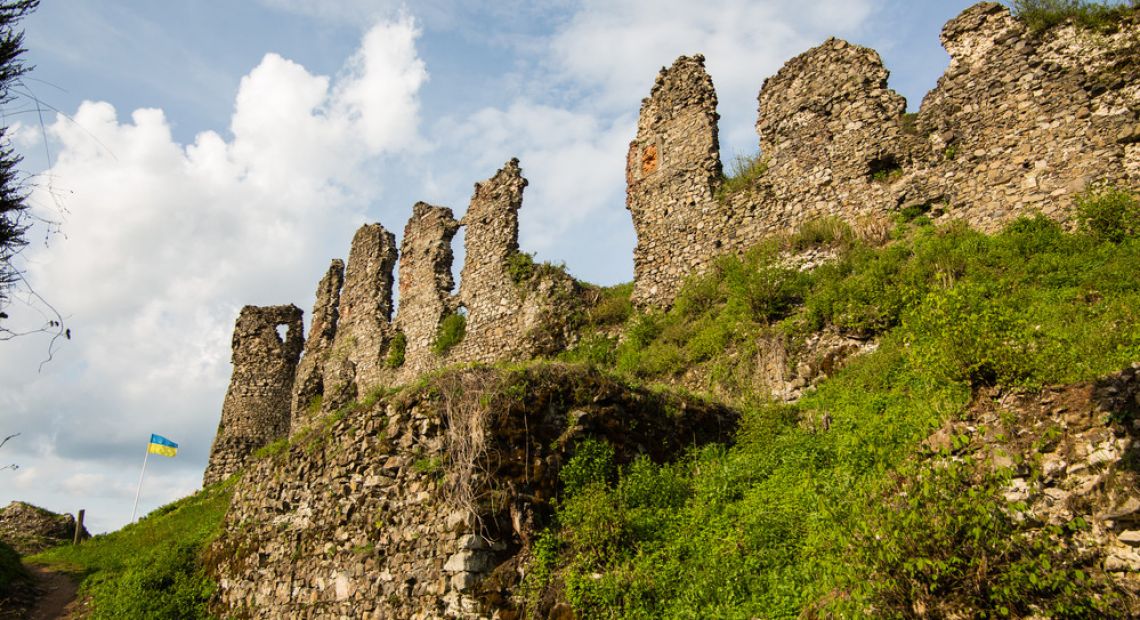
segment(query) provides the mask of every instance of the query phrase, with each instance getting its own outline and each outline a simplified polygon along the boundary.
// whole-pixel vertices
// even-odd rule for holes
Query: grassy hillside
[[[869,247],[836,222],[759,248],[743,258],[723,258],[712,273],[688,283],[670,312],[634,315],[622,343],[599,334],[566,356],[611,365],[622,373],[650,381],[691,381],[695,373],[716,394],[730,394],[746,416],[735,445],[703,448],[670,465],[656,466],[645,460],[618,471],[600,449],[586,467],[595,478],[568,484],[555,521],[537,545],[531,587],[534,604],[554,592],[589,618],[916,617],[916,605],[934,603],[991,618],[1039,613],[1052,617],[1129,617],[1120,592],[1079,558],[1066,542],[1084,526],[1076,520],[1058,532],[1033,530],[1001,496],[1010,472],[980,470],[968,459],[920,459],[920,442],[944,421],[962,415],[975,390],[996,386],[1029,388],[1091,379],[1140,361],[1140,242],[1135,235],[1136,200],[1126,193],[1108,189],[1083,198],[1080,233],[1065,233],[1056,223],[1040,217],[1017,220],[999,235],[987,236],[957,225],[935,229],[921,216],[901,225],[886,247]],[[759,333],[783,337],[792,351],[807,333],[826,327],[879,339],[880,345],[794,404],[773,404],[751,384]],[[832,246],[839,259],[808,274],[787,266],[779,254],[806,241]],[[907,501],[887,509],[901,494]]]
[[[693,450],[668,464],[643,459],[617,467],[613,447],[599,440],[583,446],[561,472],[563,488],[554,517],[532,545],[524,593],[534,614],[566,601],[581,618],[701,618],[922,617],[968,612],[975,617],[1125,618],[1138,608],[1074,542],[1088,526],[1078,518],[1051,530],[1025,519],[1025,508],[1003,498],[1011,471],[979,466],[955,436],[948,447],[925,449],[922,441],[950,420],[965,420],[971,400],[987,390],[1022,389],[1093,379],[1140,360],[1140,208],[1132,195],[1109,188],[1081,198],[1079,231],[1068,232],[1044,217],[1021,218],[993,237],[954,225],[936,228],[920,213],[903,214],[889,239],[865,240],[839,221],[818,221],[739,257],[723,257],[709,274],[690,280],[669,312],[636,313],[629,304],[629,285],[597,290],[583,340],[561,357],[645,384],[680,384],[709,393],[744,413],[734,441]],[[160,509],[135,524],[77,547],[60,547],[30,560],[82,572],[97,618],[204,617],[214,585],[206,575],[203,548],[217,536],[231,493],[223,484]],[[756,374],[764,343],[778,342],[794,356],[821,329],[878,342],[873,352],[855,357],[795,403],[773,402]],[[800,271],[787,257],[808,250],[834,258],[813,270]]]
[[[26,561],[80,574],[84,577],[80,591],[91,596],[94,619],[207,618],[206,605],[216,586],[205,574],[203,553],[209,542],[216,538],[229,502],[234,479],[205,489],[193,495],[157,509],[138,521],[112,533],[97,536],[78,546],[66,545],[29,557]]]

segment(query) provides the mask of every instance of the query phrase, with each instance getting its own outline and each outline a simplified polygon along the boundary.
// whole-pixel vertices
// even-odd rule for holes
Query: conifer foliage
[[[5,306],[11,284],[18,278],[18,272],[11,261],[26,243],[25,239],[27,207],[25,188],[19,177],[17,167],[21,160],[5,136],[0,142],[0,310]],[[21,77],[32,68],[24,64],[22,57],[26,50],[23,45],[23,31],[16,28],[20,20],[38,6],[40,0],[0,0],[0,106],[10,103],[16,96],[14,89],[18,88]],[[0,319],[6,317],[0,311]]]

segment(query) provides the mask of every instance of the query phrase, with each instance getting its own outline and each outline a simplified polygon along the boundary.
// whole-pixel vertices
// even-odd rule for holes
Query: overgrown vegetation
[[[3,600],[12,585],[28,578],[28,574],[21,563],[19,555],[13,548],[3,541],[0,541],[0,600]]]
[[[641,460],[619,469],[605,459],[605,449],[584,450],[568,464],[555,522],[535,543],[532,592],[538,579],[561,591],[582,618],[641,618],[950,617],[1128,617],[1130,606],[1071,540],[1088,526],[1078,519],[1058,527],[1035,529],[1002,495],[1010,472],[977,467],[970,459],[948,454],[917,455],[920,442],[949,417],[960,416],[978,386],[1033,386],[1087,380],[1122,368],[1140,357],[1140,241],[1131,228],[1118,235],[1120,216],[1070,234],[1045,217],[1022,218],[992,237],[955,225],[936,229],[920,215],[897,229],[893,243],[875,248],[839,233],[838,259],[805,274],[790,267],[781,251],[789,242],[771,242],[740,258],[722,258],[708,274],[689,281],[669,311],[631,315],[622,342],[585,356],[645,382],[704,376],[710,390],[731,396],[746,416],[735,445],[711,445],[664,466]],[[759,337],[783,338],[792,350],[804,335],[826,328],[880,341],[876,352],[860,357],[794,404],[772,404],[754,382]],[[1082,196],[1082,210],[1118,214],[1131,198],[1126,192],[1100,190]]]
[[[753,187],[768,171],[768,160],[759,153],[752,155],[737,154],[731,160],[717,195],[717,199],[724,200],[730,195]]]
[[[137,522],[112,533],[95,537],[78,546],[62,546],[28,558],[29,562],[49,565],[56,569],[77,572],[84,576],[81,590],[92,597],[92,619],[149,618],[208,618],[207,604],[216,587],[207,574],[205,552],[209,544],[218,536],[236,478],[227,481],[204,489],[196,494],[159,508]]]
[[[438,355],[444,355],[464,339],[466,332],[466,316],[458,313],[453,313],[447,315],[440,323],[435,341],[432,346],[434,352]]]
[[[569,278],[565,264],[556,264],[545,262],[535,263],[533,254],[521,252],[515,252],[506,260],[506,271],[513,282],[521,287],[539,279],[550,277],[564,277]],[[523,291],[524,295],[526,291],[524,287]]]
[[[389,368],[399,368],[404,364],[407,344],[407,338],[403,331],[397,331],[390,343],[385,361],[385,365]]]
[[[1114,29],[1121,19],[1140,8],[1140,0],[1127,0],[1123,2],[1103,2],[1084,0],[1012,0],[1013,13],[1024,22],[1033,31],[1041,31],[1071,21],[1078,27],[1102,31]]]

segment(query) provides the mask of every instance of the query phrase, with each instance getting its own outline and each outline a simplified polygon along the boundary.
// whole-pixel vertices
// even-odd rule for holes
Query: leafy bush
[[[1124,612],[1116,608],[1113,585],[1091,578],[1085,571],[1094,563],[1080,554],[1074,535],[1089,528],[1080,517],[1062,526],[1051,526],[1042,531],[1026,524],[1024,504],[1010,504],[1001,496],[1010,478],[1008,471],[981,471],[969,461],[940,460],[936,463],[910,463],[901,468],[860,520],[848,547],[844,582],[852,598],[831,600],[831,611],[845,617],[871,607],[882,617],[910,617],[914,614],[944,617],[987,611],[998,617],[1123,617]]]
[[[574,455],[559,472],[559,478],[562,483],[564,493],[568,496],[574,496],[592,484],[598,484],[605,485],[614,472],[614,451],[612,446],[606,442],[592,438],[585,440],[577,446]]]
[[[385,361],[385,365],[389,368],[399,368],[404,364],[406,351],[407,341],[406,335],[401,331],[397,331],[389,345],[388,352]]]
[[[433,344],[433,351],[439,355],[444,355],[453,347],[461,342],[465,336],[466,326],[466,316],[456,313],[447,315],[441,322],[437,332],[436,340]]]
[[[1076,219],[1082,230],[1099,239],[1118,243],[1129,237],[1136,236],[1140,231],[1140,202],[1132,192],[1109,186],[1088,191],[1075,198],[1075,203],[1077,210]]]
[[[1013,12],[1019,18],[1033,31],[1041,31],[1071,21],[1079,27],[1101,30],[1111,28],[1126,14],[1140,7],[1140,2],[1133,0],[1123,3],[1094,2],[1087,0],[1013,0]]]
[[[631,299],[634,284],[631,282],[599,289],[599,299],[589,311],[589,324],[595,326],[609,326],[622,324],[629,318],[633,311]]]

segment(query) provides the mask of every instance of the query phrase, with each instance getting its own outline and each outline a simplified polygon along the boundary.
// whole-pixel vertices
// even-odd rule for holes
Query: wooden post
[[[73,542],[74,545],[79,545],[82,539],[83,526],[85,514],[85,510],[82,509],[78,511],[75,528]]]

